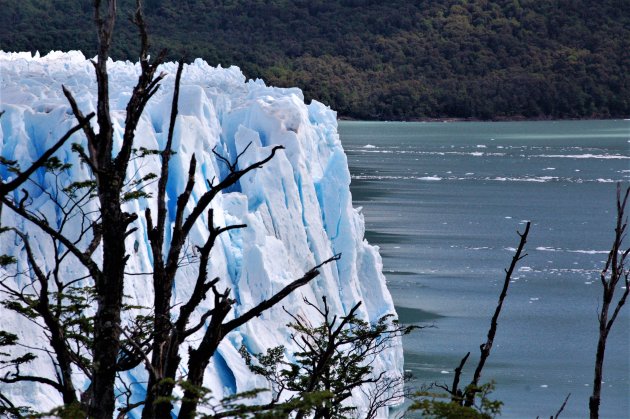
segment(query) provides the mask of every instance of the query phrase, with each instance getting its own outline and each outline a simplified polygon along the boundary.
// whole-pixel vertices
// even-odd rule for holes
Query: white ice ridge
[[[281,302],[287,310],[317,322],[318,317],[303,304],[303,297],[319,304],[325,295],[333,310],[342,314],[362,300],[361,316],[370,322],[395,311],[383,274],[379,250],[365,241],[363,216],[353,209],[347,160],[337,130],[336,112],[316,101],[305,104],[302,92],[297,88],[285,89],[266,86],[262,80],[247,80],[237,67],[215,68],[199,59],[184,67],[177,124],[175,132],[168,188],[168,206],[173,210],[178,194],[184,189],[189,161],[194,153],[198,162],[196,184],[192,195],[195,202],[207,189],[207,180],[224,177],[227,167],[212,154],[213,147],[230,161],[252,143],[239,162],[243,166],[267,156],[274,144],[285,146],[266,166],[249,173],[232,190],[217,197],[213,204],[216,226],[245,223],[248,227],[223,234],[213,250],[208,277],[221,277],[223,287],[230,287],[237,303],[235,313],[251,308],[335,253],[342,253],[341,261],[322,267],[320,276]],[[52,52],[45,56],[0,52],[0,111],[6,111],[0,120],[0,155],[26,167],[76,123],[61,89],[62,83],[73,93],[84,115],[95,110],[96,88],[93,66],[80,52]],[[262,378],[251,374],[237,351],[242,343],[253,353],[282,344],[290,346],[288,316],[279,305],[225,338],[211,363],[205,383],[217,397],[266,385]],[[167,63],[159,70],[167,74],[157,94],[151,99],[136,131],[136,148],[162,149],[166,142],[176,63]],[[137,63],[109,61],[110,102],[118,146],[125,121],[125,107],[140,70]],[[128,240],[129,258],[126,271],[135,274],[151,272],[151,256],[143,213],[148,206],[156,213],[153,199],[130,201],[127,211],[139,214],[138,229]],[[68,174],[56,180],[51,174],[37,173],[34,177],[51,193],[57,180],[63,185],[87,178],[87,169],[71,150],[70,142],[86,142],[82,134],[77,134],[56,155],[61,161],[73,164]],[[1,389],[17,403],[47,410],[61,403],[60,397],[46,387],[32,384]],[[52,243],[35,227],[24,222],[5,207],[1,225],[26,229],[36,247],[36,257],[50,269],[53,259]],[[37,343],[42,333],[15,313],[0,311],[0,328],[17,333],[24,343]],[[152,283],[149,275],[129,275],[124,292],[139,305],[151,306]],[[376,360],[376,370],[403,373],[402,345],[398,342]],[[180,269],[174,292],[174,306],[189,295],[196,269],[193,263]],[[30,184],[28,188],[33,208],[53,219],[61,217],[45,192]],[[150,173],[159,173],[159,160],[155,155],[132,161],[128,174],[137,180]],[[192,233],[186,257],[194,258],[193,249],[208,236],[205,217]],[[0,254],[24,252],[19,241],[6,233],[0,241]],[[32,368],[54,377],[48,358],[41,355]],[[130,382],[146,380],[142,366],[124,377]],[[75,278],[83,273],[74,266],[66,263],[64,275]],[[353,403],[365,406],[364,396],[357,391]],[[17,267],[25,272],[27,265],[22,256]],[[0,167],[2,179],[7,180],[12,174]],[[14,280],[24,285],[30,280],[25,275]],[[79,226],[71,226],[65,233],[72,235]]]

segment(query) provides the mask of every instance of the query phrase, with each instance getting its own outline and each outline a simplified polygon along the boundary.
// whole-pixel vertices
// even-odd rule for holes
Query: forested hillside
[[[144,0],[154,50],[167,47],[171,57],[202,57],[212,64],[239,65],[248,77],[260,77],[273,85],[302,87],[306,96],[331,105],[342,116],[366,119],[410,119],[428,117],[471,117],[484,119],[514,117],[540,118],[625,117],[630,116],[630,0],[520,0],[449,0],[433,1],[387,0]],[[96,39],[92,23],[92,2],[85,0],[3,0],[0,16],[0,49],[38,51],[81,49],[88,55],[94,55]],[[129,21],[119,18],[114,57],[135,60],[137,37]],[[131,14],[133,1],[121,1],[121,14]]]

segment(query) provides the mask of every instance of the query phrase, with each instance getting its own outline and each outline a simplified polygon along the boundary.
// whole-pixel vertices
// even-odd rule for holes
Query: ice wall
[[[222,235],[212,254],[209,275],[220,277],[224,287],[231,287],[237,303],[235,313],[246,311],[333,254],[342,253],[342,260],[324,267],[320,276],[281,303],[292,312],[316,319],[302,302],[303,296],[316,303],[325,295],[334,310],[343,314],[359,301],[363,301],[361,315],[373,321],[395,310],[386,286],[378,249],[364,241],[364,223],[361,214],[352,207],[347,160],[338,136],[335,112],[315,101],[306,106],[300,89],[283,89],[266,86],[261,80],[247,81],[238,68],[213,68],[200,59],[184,68],[178,117],[173,147],[178,153],[172,158],[167,203],[173,210],[178,195],[184,188],[189,160],[194,153],[198,162],[193,202],[207,190],[207,180],[224,176],[226,167],[210,152],[214,148],[231,161],[252,142],[240,161],[242,166],[266,157],[274,144],[281,144],[286,148],[265,166],[246,175],[234,188],[214,200],[216,225],[244,223],[249,227]],[[6,112],[0,120],[0,156],[21,162],[24,168],[76,122],[61,91],[62,83],[72,91],[84,113],[95,110],[96,88],[92,65],[79,52],[51,53],[43,57],[0,52],[0,109]],[[211,363],[206,383],[217,397],[265,385],[260,377],[252,377],[237,351],[242,343],[255,353],[280,344],[289,344],[286,314],[279,305],[227,337]],[[127,269],[130,274],[124,291],[139,304],[149,306],[152,286],[150,276],[141,274],[151,271],[151,258],[143,214],[147,205],[155,210],[151,198],[131,202],[126,210],[139,214],[138,229],[128,241],[131,256]],[[170,62],[161,68],[167,75],[161,87],[149,104],[136,131],[136,148],[161,149],[165,146],[176,65]],[[46,191],[28,185],[33,207],[59,222],[61,215],[50,201],[54,185],[87,178],[86,169],[67,145],[57,155],[62,161],[74,164],[69,174],[58,178],[42,173],[35,175]],[[118,141],[124,125],[124,110],[139,71],[138,63],[109,62],[111,106]],[[60,403],[59,397],[43,386],[12,386],[8,391],[18,402],[45,409]],[[26,229],[37,244],[37,257],[50,267],[53,260],[52,243],[35,227],[26,224],[5,208],[2,223]],[[36,342],[42,335],[20,317],[6,311],[0,312],[0,327],[18,333],[25,342]],[[173,304],[183,301],[193,287],[194,264],[181,269],[176,282]],[[149,173],[159,173],[159,160],[154,156],[132,161],[128,175],[138,179]],[[402,347],[398,345],[382,355],[376,365],[379,370],[402,371]],[[194,258],[194,247],[208,236],[204,217],[192,233],[187,258]],[[20,254],[20,243],[8,235],[1,236],[0,253]],[[40,357],[33,367],[52,374],[46,358]],[[127,375],[129,381],[144,380],[142,367]],[[70,264],[64,266],[66,276],[75,277],[82,273]],[[28,273],[11,280],[26,285]],[[83,134],[76,134],[70,142],[84,142]],[[11,175],[4,169],[0,169],[5,182]],[[22,260],[17,268],[27,270]],[[365,403],[358,394],[355,403]]]

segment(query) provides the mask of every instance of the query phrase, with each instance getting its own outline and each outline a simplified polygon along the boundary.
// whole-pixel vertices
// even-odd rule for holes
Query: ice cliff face
[[[320,103],[305,104],[300,90],[268,87],[261,80],[247,81],[238,68],[214,68],[199,59],[184,69],[178,118],[173,148],[178,153],[172,158],[167,204],[173,209],[178,194],[184,189],[189,159],[196,154],[198,178],[193,192],[194,202],[207,188],[206,180],[224,177],[226,168],[211,152],[214,147],[231,161],[252,142],[240,160],[243,166],[266,157],[273,145],[281,144],[286,148],[262,168],[247,174],[234,189],[214,199],[215,225],[245,223],[249,227],[223,234],[213,250],[209,275],[221,277],[223,287],[232,287],[236,314],[252,307],[333,254],[343,254],[338,263],[325,266],[320,276],[281,303],[290,311],[317,320],[302,302],[303,296],[316,303],[325,295],[335,312],[346,313],[357,301],[363,301],[362,316],[373,321],[395,310],[381,271],[381,259],[376,248],[365,242],[363,217],[352,206],[347,161],[337,133],[336,114]],[[76,123],[61,90],[62,83],[72,91],[84,113],[95,111],[96,87],[92,65],[78,52],[49,54],[45,57],[0,53],[0,110],[6,111],[0,120],[0,156],[28,165]],[[206,382],[217,397],[266,385],[261,378],[251,375],[237,351],[243,343],[254,353],[279,344],[289,345],[287,315],[278,305],[225,339],[211,363]],[[161,70],[169,74],[147,107],[136,133],[136,148],[161,149],[165,146],[176,64],[165,64]],[[55,181],[63,184],[87,178],[87,171],[67,144],[56,156],[74,166],[57,180],[49,174],[34,175],[46,190],[28,185],[33,207],[53,220],[61,217],[46,193],[54,190]],[[111,107],[118,138],[124,125],[124,110],[139,71],[139,65],[127,62],[109,62]],[[138,230],[127,240],[130,257],[126,271],[137,274],[151,272],[151,257],[143,214],[147,206],[154,208],[151,198],[129,202],[127,211],[139,213]],[[59,397],[43,386],[27,385],[6,389],[20,403],[46,409],[61,403]],[[25,223],[5,208],[1,223],[25,229],[37,244],[37,258],[50,268],[53,261],[52,243],[35,227]],[[18,333],[25,343],[41,341],[41,332],[19,316],[5,310],[0,313],[0,328]],[[124,292],[138,304],[149,306],[152,286],[149,275],[129,275]],[[173,303],[180,301],[192,290],[195,269],[193,265],[179,270]],[[159,159],[153,156],[133,160],[128,175],[138,179],[149,173],[159,173]],[[402,348],[399,344],[381,355],[377,370],[402,371]],[[194,258],[194,247],[208,235],[205,217],[192,232],[188,258]],[[6,233],[0,240],[0,253],[21,254],[20,243]],[[141,367],[127,375],[128,382],[144,380]],[[44,356],[33,367],[54,374]],[[70,277],[80,276],[81,272],[68,263],[64,273]],[[23,285],[28,283],[28,274],[10,280]],[[76,134],[70,142],[84,142],[83,134]],[[2,179],[7,180],[11,174],[1,167]],[[26,264],[21,257],[18,269],[26,270]],[[80,227],[69,225],[67,234]],[[357,393],[354,403],[364,403]]]

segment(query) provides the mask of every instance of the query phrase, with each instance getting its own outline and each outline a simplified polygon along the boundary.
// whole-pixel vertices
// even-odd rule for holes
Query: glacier
[[[227,336],[211,362],[205,382],[216,398],[267,385],[261,377],[251,374],[237,350],[244,344],[253,353],[282,344],[291,349],[288,314],[280,307],[311,320],[318,317],[303,301],[303,297],[319,304],[324,295],[334,312],[343,314],[361,300],[361,315],[365,320],[374,321],[387,314],[395,314],[394,305],[386,284],[378,248],[364,240],[364,221],[360,212],[352,207],[348,163],[337,130],[336,113],[316,100],[307,105],[299,88],[272,88],[260,80],[247,80],[238,67],[216,68],[199,59],[184,67],[180,95],[179,113],[175,132],[167,193],[170,208],[185,185],[189,160],[194,152],[198,163],[193,202],[206,190],[206,180],[223,177],[226,168],[211,151],[215,148],[230,161],[251,144],[238,163],[249,164],[266,157],[274,144],[286,147],[262,168],[251,172],[213,202],[215,225],[248,224],[246,228],[223,234],[213,249],[209,269],[210,277],[219,277],[223,288],[230,287],[237,303],[231,317],[257,304],[333,254],[342,253],[340,261],[323,266],[320,276],[288,297],[281,303]],[[62,84],[71,90],[84,114],[96,110],[96,84],[92,64],[79,52],[52,52],[45,56],[0,52],[0,111],[6,111],[0,119],[0,155],[26,167],[76,123],[61,89]],[[130,252],[125,293],[134,305],[151,305],[151,257],[144,218],[144,208],[156,206],[149,197],[127,203],[126,211],[139,214],[137,231],[127,239]],[[167,74],[145,111],[136,132],[136,148],[162,149],[166,142],[176,63],[165,63],[160,70]],[[87,178],[87,169],[70,149],[70,142],[86,142],[83,134],[76,134],[55,156],[73,167],[57,178],[42,171],[33,175],[43,188],[27,184],[32,207],[54,220],[61,217],[49,198],[57,183],[65,184]],[[125,121],[125,107],[140,72],[139,63],[109,61],[110,103],[118,144]],[[60,396],[41,385],[21,383],[1,389],[17,403],[46,411],[62,403]],[[37,261],[50,268],[54,262],[54,246],[46,235],[5,208],[2,214],[2,225],[25,229],[36,246]],[[42,340],[42,332],[16,313],[0,309],[0,329],[17,333],[24,344],[35,345]],[[403,361],[400,340],[378,357],[374,369],[402,375]],[[150,173],[159,173],[159,159],[154,155],[132,161],[128,173],[131,179],[139,179]],[[182,301],[194,284],[193,265],[179,270],[172,304]],[[20,242],[5,232],[0,241],[0,253],[18,256],[18,270],[27,271]],[[191,234],[190,250],[208,236],[207,218],[200,220]],[[41,374],[53,376],[54,370],[42,355],[30,366]],[[122,377],[129,383],[141,383],[146,374],[141,366]],[[0,270],[0,276],[19,287],[28,284],[28,274],[9,278]],[[78,278],[83,272],[69,263],[63,267],[65,276]],[[352,402],[360,407],[366,404],[365,395],[357,391]],[[0,175],[6,183],[12,176],[3,166]],[[67,231],[77,233],[79,226],[68,225]],[[387,417],[387,407],[378,416]]]

